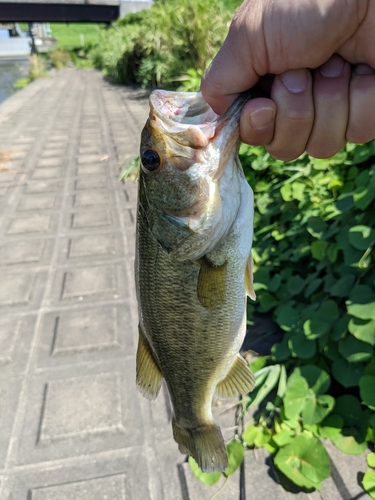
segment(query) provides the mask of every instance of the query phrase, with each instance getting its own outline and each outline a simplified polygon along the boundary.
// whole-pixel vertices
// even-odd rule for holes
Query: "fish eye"
[[[143,167],[147,170],[151,172],[157,170],[161,163],[161,159],[159,155],[156,151],[149,149],[144,151],[141,154],[141,159]]]

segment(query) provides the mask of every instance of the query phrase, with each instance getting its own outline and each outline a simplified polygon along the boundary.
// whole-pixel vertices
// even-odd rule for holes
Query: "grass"
[[[105,24],[86,23],[51,23],[52,36],[56,38],[58,42],[58,47],[63,49],[70,50],[81,46],[81,39],[80,35],[83,35],[84,39],[84,46],[96,43],[98,41],[101,28],[105,26]]]

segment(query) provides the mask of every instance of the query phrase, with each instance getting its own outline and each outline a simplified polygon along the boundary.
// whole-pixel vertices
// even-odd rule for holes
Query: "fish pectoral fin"
[[[211,309],[220,306],[223,302],[225,297],[226,281],[226,261],[223,264],[217,265],[210,261],[208,257],[204,256],[201,261],[201,266],[198,279],[197,292],[198,299],[202,306]]]
[[[238,354],[226,378],[217,385],[216,391],[218,396],[222,398],[226,398],[238,396],[238,394],[247,394],[253,390],[255,383],[255,377],[242,356]]]
[[[191,455],[195,460],[203,472],[209,473],[214,472],[224,472],[228,466],[228,462],[224,440],[220,428],[213,422],[193,428],[181,428],[173,417],[172,421],[173,437],[178,444],[180,452]]]
[[[139,328],[139,339],[136,360],[136,383],[139,390],[143,396],[151,400],[156,399],[162,383],[163,376],[153,357],[150,348],[146,342],[140,327]]]
[[[248,259],[245,271],[245,289],[246,293],[252,300],[256,300],[256,295],[253,284],[253,260],[251,254]]]

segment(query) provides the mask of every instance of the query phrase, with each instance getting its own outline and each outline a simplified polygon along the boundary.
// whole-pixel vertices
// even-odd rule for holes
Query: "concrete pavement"
[[[165,387],[155,402],[149,404],[135,388],[135,355],[137,343],[137,313],[133,279],[136,183],[118,183],[120,166],[138,153],[140,132],[149,111],[144,92],[110,84],[99,72],[65,69],[51,78],[35,82],[0,105],[0,495],[0,500],[126,500],[132,499],[207,500],[219,488],[206,486],[193,477],[185,457],[179,453],[171,432],[171,410]],[[244,471],[237,472],[219,496],[221,500],[289,499],[293,498],[335,500],[367,497],[350,471],[365,472],[364,457],[351,457],[346,463],[333,448],[335,474],[324,485],[322,492],[292,494],[285,491],[275,480],[275,472],[265,450],[247,451]],[[231,401],[216,406],[215,411],[228,439],[234,434],[235,417]]]

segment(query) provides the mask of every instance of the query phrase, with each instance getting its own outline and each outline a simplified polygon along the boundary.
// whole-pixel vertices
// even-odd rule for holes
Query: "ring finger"
[[[349,63],[335,53],[327,62],[313,72],[313,90],[315,117],[311,134],[307,144],[306,150],[308,154],[317,158],[328,158],[334,155],[345,145],[346,139],[345,137],[349,111],[349,86],[351,71]]]

